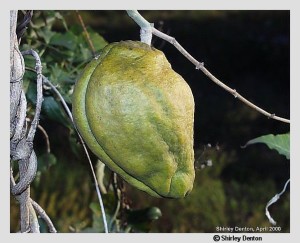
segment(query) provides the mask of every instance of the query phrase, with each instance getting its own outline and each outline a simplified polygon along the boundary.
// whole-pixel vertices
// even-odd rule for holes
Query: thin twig
[[[288,119],[277,116],[273,113],[270,113],[252,103],[241,95],[234,89],[233,89],[226,85],[218,79],[212,74],[204,67],[204,63],[198,61],[192,56],[177,42],[175,38],[168,35],[160,31],[153,27],[152,28],[152,34],[156,36],[169,42],[170,43],[191,62],[194,64],[197,70],[200,69],[208,78],[219,86],[221,87],[248,106],[254,109],[260,113],[268,117],[269,118],[280,121],[286,123],[290,123],[290,120]],[[133,11],[127,11],[128,14],[142,29],[145,24],[145,20],[150,26],[150,23],[141,16],[136,10],[131,10]],[[131,13],[133,12],[134,14]]]
[[[107,194],[107,190],[104,184],[105,168],[105,164],[101,161],[99,160],[101,159],[98,159],[96,167],[97,169],[97,180],[99,184],[100,191],[104,194]]]
[[[109,225],[110,230],[113,230],[113,227],[117,220],[117,217],[121,207],[121,191],[118,187],[117,182],[117,175],[114,171],[113,173],[113,179],[112,183],[113,189],[115,196],[117,199],[115,209],[115,211],[110,221],[110,227]]]
[[[30,202],[31,198],[29,196],[29,201],[28,205],[29,211],[29,216],[30,232],[33,233],[40,233],[40,226],[38,221],[37,216],[32,204]]]
[[[64,99],[60,93],[56,88],[46,77],[42,75],[43,79],[43,82],[51,87],[56,94],[60,99],[71,121],[77,133],[81,143],[83,147],[89,162],[90,167],[92,172],[93,179],[95,183],[96,190],[99,201],[103,219],[105,231],[105,233],[109,233],[108,229],[106,216],[103,202],[96,175],[93,167],[92,162],[84,141],[78,131],[74,122],[72,114],[69,108]]]
[[[47,153],[50,153],[51,151],[50,142],[49,137],[45,129],[39,124],[38,124],[37,128],[41,131],[44,136],[46,143]],[[28,122],[32,121],[28,118],[26,118],[26,121]]]
[[[90,36],[88,32],[81,16],[78,10],[76,10],[77,16],[81,25],[83,29],[88,43],[92,51],[93,58],[94,57],[96,57],[96,51],[94,46],[91,40]]]
[[[73,119],[72,114],[65,101],[63,97],[54,85],[43,75],[42,74],[43,83],[49,85],[55,93],[59,98],[61,100],[62,104],[65,109],[65,110],[71,121],[73,124]]]
[[[29,200],[33,208],[37,211],[41,218],[45,221],[48,226],[50,234],[51,233],[55,233],[57,232],[50,218],[49,217],[40,205],[30,198],[29,199]],[[31,224],[33,224],[33,227],[32,227],[25,232],[29,232],[31,231],[35,232],[39,232],[39,226],[37,222],[36,216],[32,210],[32,209],[29,210],[31,211],[30,216],[35,220],[30,220]],[[11,190],[15,187],[16,183],[13,176],[13,171],[11,166],[10,171],[11,169],[10,176],[10,186]],[[20,196],[16,195],[15,197],[17,201],[20,201]]]
[[[38,125],[38,129],[42,132],[45,138],[46,142],[47,149],[47,153],[50,153],[51,151],[50,142],[49,137],[45,129],[40,125]]]
[[[31,201],[30,199],[32,205],[35,210],[39,215],[46,223],[49,229],[49,232],[52,233],[57,233],[57,231],[54,226],[51,220],[47,214],[44,210],[38,203],[31,199]]]

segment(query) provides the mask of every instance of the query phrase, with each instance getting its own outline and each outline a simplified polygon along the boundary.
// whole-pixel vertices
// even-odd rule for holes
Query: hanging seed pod
[[[146,44],[136,41],[123,41],[107,45],[103,50],[99,58],[92,61],[88,64],[75,86],[73,95],[72,112],[77,129],[92,152],[112,170],[119,174],[124,180],[137,188],[157,197],[181,198],[187,195],[192,189],[195,176],[194,167],[193,135],[194,115],[194,100],[190,88],[183,78],[172,69],[170,64],[162,52]]]

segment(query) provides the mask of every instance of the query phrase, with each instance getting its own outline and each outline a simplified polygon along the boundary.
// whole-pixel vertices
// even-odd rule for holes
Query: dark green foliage
[[[107,43],[98,33],[89,28],[87,28],[92,43],[94,43],[95,53],[92,52],[87,40],[86,34],[78,22],[73,24],[68,27],[62,15],[57,11],[34,11],[33,17],[29,27],[22,39],[20,50],[33,49],[39,53],[41,59],[43,68],[42,72],[58,89],[64,98],[67,104],[71,104],[71,97],[74,84],[86,63],[90,61]],[[42,114],[42,118],[46,120],[51,119],[71,128],[68,118],[64,114],[63,109],[56,97],[49,91],[44,92],[45,100],[43,103]],[[30,102],[35,103],[36,94],[34,79],[35,75],[26,71],[24,82],[26,85],[26,96]],[[26,67],[33,69],[35,65],[33,58],[25,56]],[[62,29],[56,28],[62,24]]]
[[[128,227],[130,227],[133,232],[149,232],[151,229],[151,223],[154,221],[159,219],[162,215],[161,211],[159,208],[155,207],[148,207],[148,208],[137,210],[129,210],[126,212]]]

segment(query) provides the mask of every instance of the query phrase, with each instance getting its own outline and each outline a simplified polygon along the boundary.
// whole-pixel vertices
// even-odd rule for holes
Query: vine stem
[[[267,217],[269,221],[272,225],[276,225],[277,224],[276,222],[271,216],[268,209],[269,207],[270,206],[279,200],[280,196],[286,191],[287,186],[290,182],[290,179],[288,179],[285,184],[284,187],[281,192],[277,194],[270,200],[269,201],[266,206],[265,209],[265,214]]]
[[[25,95],[23,89],[23,77],[25,69],[24,59],[19,49],[19,45],[16,30],[18,15],[18,10],[11,10],[10,15],[10,75],[10,154],[11,163],[17,162],[19,167],[19,182],[16,184],[12,184],[11,193],[15,196],[17,196],[20,207],[20,228],[21,232],[26,232],[39,233],[39,224],[34,210],[30,202],[30,185],[35,176],[37,165],[35,154],[33,148],[33,140],[36,127],[34,123],[32,123],[28,133],[25,121],[26,117],[26,107],[27,105]],[[37,84],[37,95],[35,115],[35,123],[38,123],[39,111],[39,107],[42,101],[40,95],[42,95]],[[36,71],[40,72],[39,67],[36,67]]]
[[[57,231],[51,220],[45,211],[38,203],[31,199],[31,203],[33,207],[38,213],[41,218],[45,221],[49,229],[49,232],[52,233],[57,233]]]
[[[95,183],[96,190],[99,201],[102,214],[103,221],[104,225],[105,233],[109,233],[107,221],[106,217],[105,210],[101,194],[100,189],[96,175],[92,164],[90,156],[87,149],[85,145],[85,143],[78,131],[75,125],[72,114],[70,110],[63,97],[53,84],[44,76],[42,74],[43,82],[43,83],[49,85],[59,98],[61,100],[62,104],[64,107],[79,137],[81,143],[84,149],[87,156],[92,173],[93,179]]]
[[[134,10],[127,10],[127,14],[141,27],[142,30],[146,26],[151,26],[151,33],[156,36],[168,42],[173,45],[176,49],[192,63],[194,64],[196,69],[202,71],[209,79],[222,88],[244,103],[248,106],[255,110],[271,119],[277,120],[286,123],[290,124],[290,120],[288,119],[277,116],[273,113],[270,113],[252,103],[241,95],[234,89],[231,88],[225,84],[213,75],[209,70],[204,67],[204,63],[198,61],[190,54],[177,42],[175,38],[164,33],[156,29],[156,28],[140,15],[138,11]],[[141,37],[141,41],[146,43],[146,42],[142,40],[142,35]],[[151,40],[150,43],[147,43],[149,45],[151,44]]]
[[[30,129],[29,130],[27,137],[27,142],[32,144],[35,134],[39,121],[40,115],[43,99],[42,77],[42,66],[40,58],[37,52],[31,49],[32,50],[28,50],[21,53],[24,55],[32,55],[34,58],[36,62],[35,71],[36,69],[37,79],[37,97],[36,108],[33,120],[32,120]]]
[[[46,142],[47,152],[48,153],[52,152],[51,151],[50,142],[49,137],[45,129],[40,125],[39,124],[37,128],[41,131],[44,136]]]
[[[39,226],[37,222],[38,222],[35,214],[32,210],[34,208],[41,218],[45,221],[49,229],[49,232],[52,233],[57,233],[57,231],[51,220],[47,214],[39,204],[30,198],[29,200],[31,204],[30,206],[29,204],[29,208],[31,211],[32,218],[34,218],[35,219],[30,221],[32,222],[31,224],[36,228],[35,231],[36,233],[39,229],[38,230]],[[11,189],[15,187],[16,185],[13,175],[13,172],[11,167],[10,179],[10,183]],[[16,200],[19,201],[20,201],[20,196],[15,196]],[[30,231],[31,230],[27,231],[30,232]],[[26,230],[25,232],[27,232]],[[32,229],[32,226],[31,227]]]

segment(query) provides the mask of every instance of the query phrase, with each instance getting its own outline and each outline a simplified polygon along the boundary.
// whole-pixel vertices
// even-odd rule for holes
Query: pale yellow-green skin
[[[103,50],[99,58],[92,61],[88,64],[75,86],[73,95],[72,112],[77,129],[93,153],[112,170],[119,174],[124,180],[137,188],[157,197],[181,198],[186,196],[192,189],[195,176],[194,167],[193,134],[194,110],[194,100],[190,88],[183,78],[173,70],[163,53],[143,43],[135,41],[122,41],[107,45]]]

